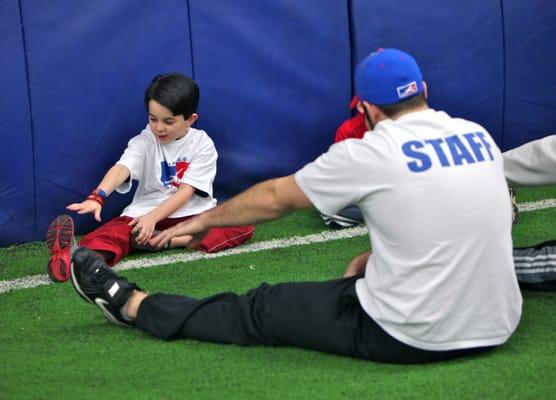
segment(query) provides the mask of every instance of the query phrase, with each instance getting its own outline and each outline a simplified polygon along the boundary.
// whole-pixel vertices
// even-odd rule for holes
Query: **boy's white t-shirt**
[[[439,351],[496,345],[505,342],[516,328],[520,319],[522,301],[513,265],[511,229],[511,206],[504,174],[501,153],[487,131],[477,124],[430,109],[407,114],[396,120],[384,120],[362,139],[351,139],[332,145],[329,151],[296,173],[295,178],[301,189],[321,212],[332,215],[348,205],[357,204],[362,211],[372,243],[373,252],[368,260],[364,277],[356,281],[356,292],[362,307],[386,332],[401,342],[422,349]]]
[[[216,173],[216,163],[218,155],[213,142],[205,131],[191,128],[184,137],[166,144],[161,144],[154,135],[148,124],[141,133],[130,140],[126,149],[117,163],[127,167],[131,174],[130,180],[119,187],[117,191],[121,193],[127,193],[131,188],[131,180],[138,180],[138,185],[133,200],[123,211],[121,215],[135,218],[144,215],[158,206],[176,192],[181,183],[186,183],[197,189],[196,194],[184,205],[167,218],[176,218],[198,214],[215,206],[217,201],[213,198],[213,183]]]

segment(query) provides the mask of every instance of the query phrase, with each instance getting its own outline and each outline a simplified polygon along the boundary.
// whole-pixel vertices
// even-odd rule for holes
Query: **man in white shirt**
[[[526,143],[518,147],[503,153],[505,173],[508,183],[513,186],[535,186],[556,184],[556,135],[550,135],[540,139]]]
[[[355,77],[359,111],[365,115],[367,126],[375,132],[359,140],[347,140],[330,147],[329,151],[291,176],[270,180],[254,186],[222,205],[164,231],[150,241],[152,245],[162,246],[174,236],[188,234],[200,241],[211,227],[244,225],[275,219],[295,209],[315,207],[324,214],[334,214],[347,205],[356,204],[362,210],[374,251],[358,255],[349,265],[344,278],[332,281],[262,285],[244,295],[226,293],[199,300],[188,297],[160,294],[148,295],[133,284],[113,273],[85,249],[78,249],[73,258],[72,281],[77,291],[85,300],[96,303],[111,322],[135,326],[160,338],[190,338],[224,343],[295,346],[383,362],[418,363],[443,360],[481,352],[505,343],[519,324],[522,301],[514,271],[511,238],[511,206],[504,177],[502,155],[487,131],[480,125],[430,109],[426,102],[426,87],[417,64],[409,54],[395,49],[381,49],[358,64]]]
[[[540,139],[526,143],[503,154],[505,174],[508,183],[514,186],[536,186],[556,184],[556,135],[551,135]],[[531,246],[514,248],[515,269],[521,287],[528,289],[556,291],[556,240],[551,240]]]

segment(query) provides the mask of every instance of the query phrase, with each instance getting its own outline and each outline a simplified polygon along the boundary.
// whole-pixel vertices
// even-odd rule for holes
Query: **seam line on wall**
[[[501,127],[501,142],[500,144],[503,151],[506,147],[506,137],[505,133],[506,119],[506,85],[507,81],[506,70],[506,64],[507,60],[506,53],[506,38],[505,33],[506,31],[505,26],[504,3],[503,5],[504,0],[500,0],[501,23],[502,31],[502,104]]]
[[[189,36],[190,50],[191,70],[192,76],[190,77],[194,80],[196,80],[195,68],[193,54],[193,41],[192,28],[191,11],[190,0],[186,0],[188,17],[188,24]]]
[[[35,141],[32,104],[31,97],[30,79],[27,46],[22,6],[22,1],[18,0],[18,4],[23,50],[26,82],[27,84],[27,94],[29,113],[29,119],[31,142],[32,183],[33,191],[33,213],[34,239],[38,241],[38,223],[37,219],[38,215],[37,206],[37,189],[36,166],[36,156]]]
[[[350,52],[350,91],[351,95],[350,100],[355,94],[355,85],[354,81],[356,60],[356,49],[355,30],[353,16],[353,7],[352,0],[347,0],[348,31],[348,35]]]

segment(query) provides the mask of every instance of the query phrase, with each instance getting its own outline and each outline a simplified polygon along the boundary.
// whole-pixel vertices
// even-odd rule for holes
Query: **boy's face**
[[[168,143],[180,138],[184,137],[187,133],[191,125],[197,120],[198,116],[197,114],[193,114],[186,120],[183,115],[174,115],[171,111],[154,100],[150,100],[148,104],[149,112],[149,124],[153,133],[162,145],[163,144]]]

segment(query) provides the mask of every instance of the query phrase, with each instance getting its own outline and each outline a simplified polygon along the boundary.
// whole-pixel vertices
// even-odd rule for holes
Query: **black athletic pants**
[[[556,240],[551,240],[535,245],[536,246],[514,248],[513,253],[516,273],[520,286],[525,289],[529,289],[551,291],[556,291]]]
[[[355,292],[355,282],[358,277],[321,282],[284,283],[273,285],[263,284],[244,295],[224,293],[199,300],[185,296],[158,294],[148,296],[140,306],[137,317],[137,327],[159,338],[165,339],[190,338],[205,341],[246,345],[292,346],[389,363],[420,363],[444,360],[481,352],[490,348],[481,348],[450,351],[427,351],[408,346],[394,339],[378,326],[362,309]]]

